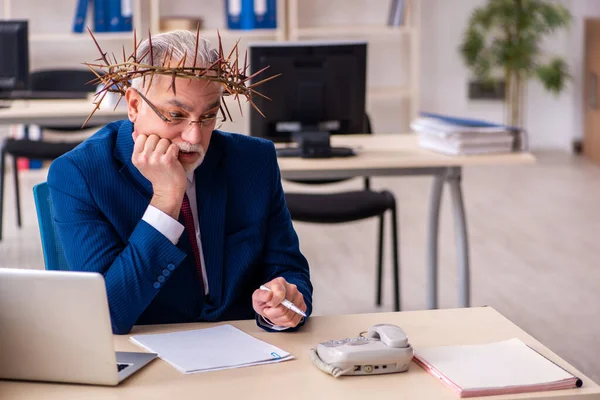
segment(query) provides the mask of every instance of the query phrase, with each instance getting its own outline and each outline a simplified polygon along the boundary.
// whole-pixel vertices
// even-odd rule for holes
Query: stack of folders
[[[132,30],[133,7],[133,0],[75,0],[76,7],[73,28],[73,33],[83,33],[86,26],[93,25],[94,32],[126,32]],[[86,22],[88,15],[88,7],[91,7],[91,14],[93,21],[92,25],[90,21]]]
[[[421,147],[446,154],[455,155],[463,155],[512,152],[516,133],[514,129],[504,125],[493,124],[485,121],[450,117],[436,114],[422,113],[420,117],[411,123],[411,129],[419,134],[419,143]]]
[[[277,28],[277,0],[225,0],[227,19],[227,27],[232,30],[273,29]]]
[[[461,397],[470,397],[534,392],[581,387],[582,381],[516,338],[504,341],[480,345],[449,346],[415,349],[414,361]]]

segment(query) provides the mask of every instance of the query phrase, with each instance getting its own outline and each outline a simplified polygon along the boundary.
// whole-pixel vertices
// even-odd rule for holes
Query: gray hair
[[[173,51],[173,61],[177,62],[185,57],[187,64],[191,65],[194,59],[194,53],[196,49],[196,33],[191,31],[183,30],[176,30],[152,36],[152,53],[153,57],[152,62],[153,65],[161,65],[167,52]],[[212,46],[211,42],[203,37],[199,37],[196,55],[196,66],[206,68],[218,59],[218,52]],[[150,42],[147,38],[138,46],[136,57],[139,63],[146,64],[150,64]],[[143,85],[143,78],[137,77],[132,80],[132,87],[139,90]]]

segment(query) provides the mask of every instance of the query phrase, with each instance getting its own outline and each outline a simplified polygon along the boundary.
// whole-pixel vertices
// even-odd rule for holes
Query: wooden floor
[[[469,168],[464,171],[464,189],[471,249],[472,283],[472,305],[491,305],[596,381],[600,382],[600,237],[600,168],[580,158],[561,154],[543,153],[536,165],[513,167],[485,167]],[[376,220],[334,226],[296,223],[302,249],[310,263],[314,288],[315,314],[374,312],[391,310],[391,289],[385,286],[385,306],[375,307]],[[410,310],[425,309],[425,236],[430,177],[372,179],[374,188],[388,188],[396,194],[400,209],[401,279],[403,309]],[[16,227],[11,173],[7,174],[5,205],[4,239],[0,244],[0,267],[43,268],[43,261],[31,190],[33,185],[45,180],[46,170],[21,172],[22,205],[24,210],[24,226],[20,231]],[[448,196],[444,196],[441,219],[440,250],[440,307],[447,308],[456,306],[456,259],[452,221]],[[359,180],[331,186],[327,191],[362,187]],[[386,265],[386,283],[390,284],[391,272],[389,261]],[[304,190],[300,186],[285,183],[286,190]]]

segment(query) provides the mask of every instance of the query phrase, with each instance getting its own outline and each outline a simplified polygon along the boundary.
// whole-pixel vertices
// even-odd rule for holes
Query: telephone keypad
[[[346,345],[346,344],[351,345],[359,345],[366,344],[372,341],[373,341],[373,339],[359,336],[360,337],[351,338],[347,338],[339,340],[332,340],[325,342],[321,343],[323,346],[328,347],[336,347]]]

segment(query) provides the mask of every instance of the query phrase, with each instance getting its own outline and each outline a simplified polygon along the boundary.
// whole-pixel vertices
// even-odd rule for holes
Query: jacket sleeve
[[[308,262],[301,252],[299,246],[299,239],[293,227],[290,214],[287,207],[281,181],[281,176],[274,147],[271,143],[270,155],[272,176],[272,195],[268,218],[266,244],[263,255],[263,262],[265,266],[264,283],[281,276],[290,283],[295,284],[303,296],[307,307],[307,317],[312,313],[312,298],[313,288],[311,283]],[[267,326],[259,324],[263,329],[270,330]],[[296,328],[304,324],[307,318],[305,318]]]
[[[126,242],[121,239],[94,201],[86,177],[77,165],[66,155],[52,162],[48,176],[48,183],[55,216],[56,229],[70,270],[96,272],[104,274],[113,332],[117,334],[125,334],[129,332],[138,319],[160,290],[164,283],[185,257],[185,254],[163,235],[145,221],[140,220]]]

